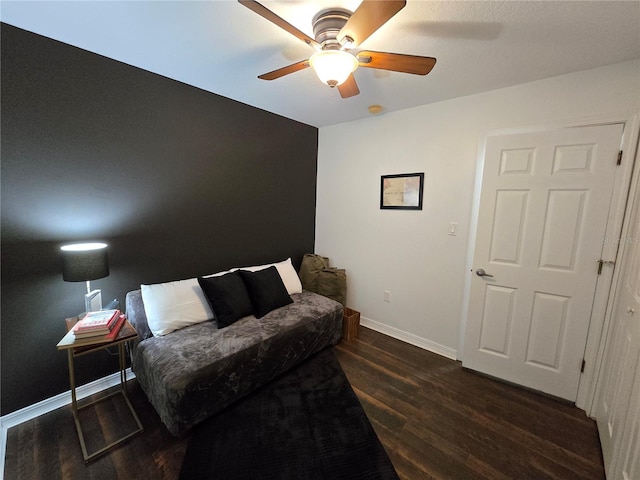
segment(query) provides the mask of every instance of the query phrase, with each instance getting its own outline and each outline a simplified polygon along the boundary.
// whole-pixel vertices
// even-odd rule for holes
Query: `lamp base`
[[[85,311],[87,312],[98,311],[102,309],[102,304],[101,291],[99,288],[88,293],[84,295],[85,301]]]

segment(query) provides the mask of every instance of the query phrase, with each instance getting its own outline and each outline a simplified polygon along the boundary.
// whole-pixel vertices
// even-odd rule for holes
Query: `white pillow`
[[[213,313],[196,278],[191,279],[150,285],[141,285],[141,292],[149,327],[154,336],[161,336],[191,325],[214,319]]]
[[[292,265],[291,258],[289,258],[281,262],[257,266],[245,267],[239,268],[242,270],[246,270],[254,272],[265,269],[271,266],[275,266],[286,288],[289,295],[302,292],[302,285],[297,273]]]
[[[232,272],[238,270],[237,268],[234,268],[229,270],[218,272],[213,274],[209,274],[202,277],[204,278],[210,278],[224,275]]]

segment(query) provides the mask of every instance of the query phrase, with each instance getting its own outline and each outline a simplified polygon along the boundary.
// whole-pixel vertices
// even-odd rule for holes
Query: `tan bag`
[[[346,271],[343,269],[331,268],[327,268],[319,271],[317,275],[317,288],[316,293],[332,299],[340,303],[344,306],[346,305],[346,295],[347,291],[346,276]]]
[[[318,293],[317,292],[317,288],[318,272],[329,267],[329,258],[314,254],[304,254],[299,274],[303,289]]]

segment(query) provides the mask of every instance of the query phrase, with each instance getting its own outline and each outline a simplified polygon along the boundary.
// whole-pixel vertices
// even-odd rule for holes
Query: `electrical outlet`
[[[391,292],[389,290],[385,290],[384,293],[384,301],[387,302],[391,302]]]

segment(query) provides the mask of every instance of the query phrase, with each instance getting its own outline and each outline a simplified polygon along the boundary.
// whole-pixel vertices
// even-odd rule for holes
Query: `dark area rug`
[[[180,480],[211,479],[279,479],[283,480],[348,479],[395,480],[399,478],[331,349],[326,349],[250,395],[195,428],[191,436],[180,474]]]

